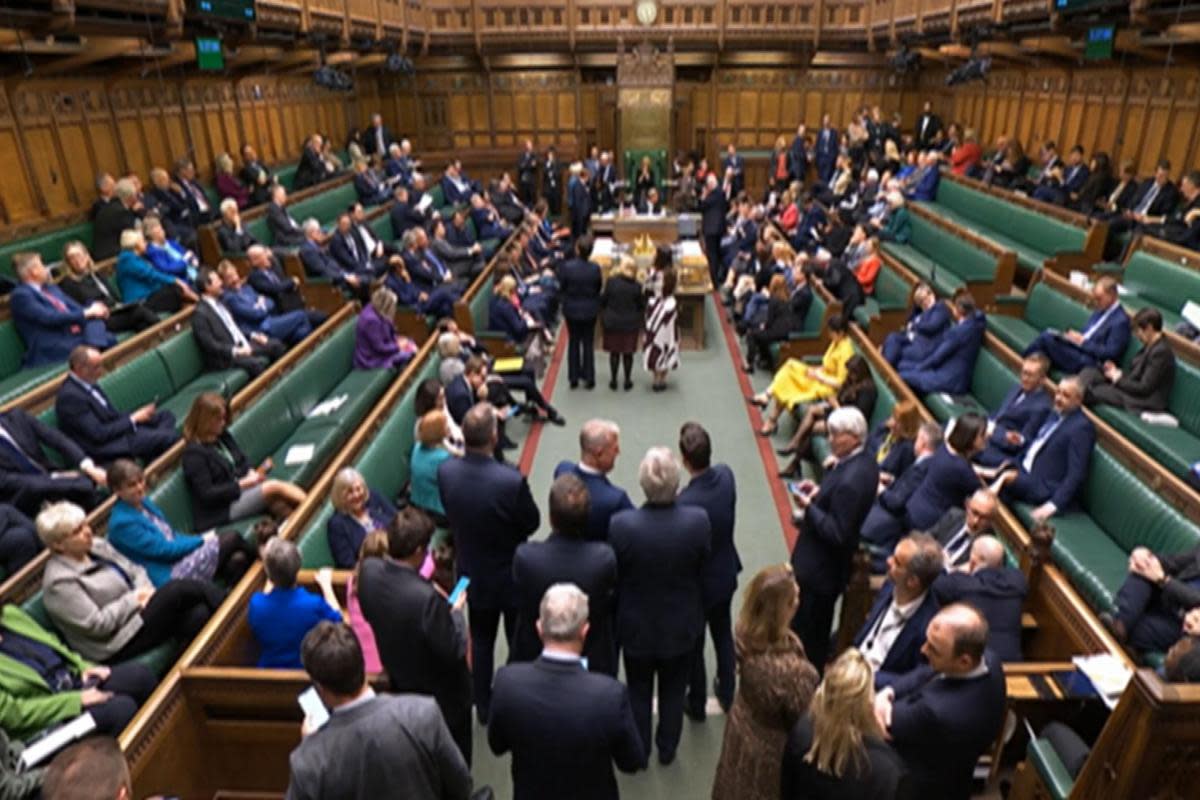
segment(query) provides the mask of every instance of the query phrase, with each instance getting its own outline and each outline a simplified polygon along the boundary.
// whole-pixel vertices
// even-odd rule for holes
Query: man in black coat
[[[513,561],[516,548],[532,534],[540,525],[540,513],[531,495],[527,480],[514,466],[498,462],[493,456],[499,439],[497,413],[490,404],[478,403],[463,417],[462,427],[466,456],[447,460],[438,467],[438,487],[456,546],[458,575],[471,578],[468,592],[474,700],[481,723],[486,724],[489,711],[496,633],[503,615],[505,637],[511,649],[518,608],[513,581]]]
[[[328,317],[324,313],[313,309],[307,309],[296,279],[286,275],[269,249],[261,245],[254,245],[247,252],[247,260],[250,268],[246,280],[256,292],[271,299],[279,313],[302,310],[306,312],[311,326],[316,329]]]
[[[966,603],[979,610],[987,622],[990,630],[990,648],[1002,662],[1021,661],[1021,622],[1023,601],[1028,591],[1027,581],[1019,569],[1005,564],[1006,553],[1004,547],[998,539],[990,535],[980,535],[972,544],[969,562],[965,570],[947,572],[935,580],[931,592],[939,606],[943,607],[956,603]]]
[[[1089,367],[1078,375],[1085,388],[1085,397],[1088,404],[1109,404],[1137,414],[1144,411],[1167,412],[1176,369],[1175,357],[1168,340],[1162,331],[1163,321],[1160,310],[1148,307],[1138,310],[1132,321],[1133,335],[1141,342],[1142,348],[1133,358],[1128,370],[1123,370],[1111,362],[1104,364],[1101,368]]]
[[[287,209],[287,191],[284,186],[276,184],[271,187],[270,199],[266,214],[268,228],[272,234],[274,246],[278,248],[299,248],[305,240],[304,232],[299,222],[293,218]]]
[[[569,173],[567,198],[570,220],[570,227],[572,239],[582,237],[588,230],[593,209],[591,196],[586,181],[589,176],[577,162],[571,166]]]
[[[252,379],[263,372],[272,363],[286,352],[285,344],[262,333],[253,333],[247,338],[220,299],[224,286],[218,274],[209,268],[202,268],[198,277],[198,286],[202,295],[192,315],[192,330],[208,370],[221,370],[237,367],[246,371]]]
[[[568,332],[568,373],[570,389],[576,389],[581,381],[590,391],[595,385],[594,333],[600,308],[600,296],[603,280],[600,267],[589,260],[593,244],[591,237],[583,236],[575,240],[576,257],[564,262],[558,271],[559,293],[562,315],[566,321]]]
[[[799,182],[803,184],[806,180],[808,167],[807,133],[805,124],[801,123],[798,127],[788,152],[788,165],[789,177],[792,182]]]
[[[192,215],[192,207],[182,187],[172,181],[170,174],[164,169],[155,167],[150,173],[151,188],[146,192],[145,203],[148,211],[153,211],[158,215],[166,230],[169,238],[177,240],[186,248],[194,251],[196,247],[196,227]]]
[[[927,531],[943,548],[946,569],[965,568],[969,562],[971,546],[976,538],[992,532],[997,509],[996,495],[987,489],[981,488],[968,497],[962,508],[949,508]]]
[[[1167,650],[1182,634],[1184,616],[1189,610],[1200,606],[1200,547],[1176,554],[1154,553],[1145,547],[1136,547],[1130,555],[1128,565],[1129,572],[1115,598],[1116,614],[1102,612],[1100,618],[1118,640],[1139,651],[1150,652]]]
[[[721,286],[724,281],[724,270],[721,252],[721,240],[724,234],[728,199],[720,187],[716,175],[709,175],[706,180],[700,203],[702,222],[701,228],[706,254],[710,269],[710,276],[714,286]]]
[[[0,414],[0,502],[10,503],[28,514],[36,514],[45,501],[69,500],[87,509],[96,505],[99,499],[96,487],[105,485],[105,475],[75,442],[60,431],[45,424],[21,409],[15,408]],[[46,450],[57,452],[66,469],[48,461]]]
[[[617,629],[633,711],[647,756],[651,749],[651,713],[653,689],[657,680],[659,723],[655,740],[661,765],[673,762],[682,730],[685,693],[694,657],[696,640],[704,634],[702,573],[710,552],[711,530],[707,514],[700,508],[676,503],[680,467],[669,449],[658,447],[649,449],[639,468],[639,480],[647,501],[640,509],[619,512],[610,521],[609,539],[618,560],[618,606]]]
[[[106,465],[119,458],[128,458],[148,462],[162,454],[179,439],[174,415],[168,411],[158,411],[154,401],[127,413],[118,410],[98,383],[104,371],[100,351],[86,345],[80,345],[73,350],[68,359],[69,372],[56,395],[55,410],[60,430],[75,441],[90,457]]]
[[[95,260],[99,261],[115,257],[119,253],[121,235],[125,230],[137,228],[143,210],[135,186],[131,180],[124,178],[116,182],[114,190],[116,202],[109,202],[99,210],[93,222],[93,240],[92,253]]]
[[[913,130],[919,146],[923,150],[928,149],[939,131],[942,131],[942,123],[940,119],[932,110],[932,103],[928,100],[924,102],[922,114],[918,118]]]
[[[532,206],[536,199],[536,194],[538,159],[532,140],[526,139],[524,143],[524,147],[518,161],[517,170],[517,181],[521,199],[526,206]]]
[[[542,166],[542,196],[547,201],[551,217],[556,218],[560,215],[562,202],[561,174],[555,147],[548,147],[546,154],[546,158]]]
[[[408,188],[402,185],[398,185],[393,192],[394,202],[389,212],[393,235],[397,241],[401,240],[410,229],[423,227],[427,221],[425,214],[415,208],[410,202],[410,194]]]
[[[942,609],[929,624],[922,650],[929,664],[916,669],[877,695],[875,707],[877,720],[908,768],[912,797],[966,800],[971,795],[973,772],[979,757],[991,746],[1003,725],[1006,709],[1006,684],[1001,663],[988,648],[988,624],[978,611],[961,603]]]
[[[3,568],[6,576],[11,577],[42,550],[43,546],[32,520],[13,505],[6,503],[0,503],[0,568]]]
[[[370,126],[363,133],[363,150],[368,155],[376,155],[381,159],[387,154],[394,140],[392,134],[384,125],[381,114],[372,114]]]
[[[726,464],[711,464],[711,440],[706,430],[697,422],[687,422],[680,429],[679,447],[683,464],[690,477],[688,485],[679,495],[678,504],[699,507],[707,513],[711,529],[711,550],[702,572],[702,596],[706,619],[716,656],[715,694],[722,708],[728,712],[734,698],[736,665],[732,633],[731,606],[742,565],[734,540],[737,495],[734,474]],[[707,691],[707,678],[704,657],[704,638],[702,634],[698,639],[690,677],[686,711],[693,719],[704,719]]]
[[[589,508],[586,538],[592,541],[607,542],[609,526],[612,516],[621,511],[634,509],[626,490],[613,484],[608,478],[620,453],[620,429],[614,422],[593,418],[583,425],[580,432],[580,459],[577,463],[565,460],[559,462],[554,469],[554,478],[567,474],[573,474],[581,480],[588,490]]]
[[[822,672],[829,650],[831,628],[836,601],[847,585],[852,556],[857,550],[861,528],[875,497],[879,471],[875,458],[863,450],[867,432],[866,420],[856,407],[842,407],[833,411],[826,420],[831,452],[837,463],[827,470],[820,486],[808,492],[793,491],[792,496],[802,516],[795,517],[799,533],[790,559],[801,591],[801,602],[791,625],[804,645],[809,661]]]
[[[497,756],[512,751],[513,796],[522,800],[556,800],[567,797],[577,800],[615,800],[620,796],[611,765],[629,774],[645,767],[646,753],[634,721],[627,689],[612,677],[589,671],[589,659],[583,657],[590,619],[597,619],[596,609],[590,608],[589,597],[577,585],[557,582],[544,593],[536,626],[545,648],[533,663],[511,664],[497,672],[488,731],[489,746]]]
[[[460,597],[454,607],[419,573],[434,526],[425,514],[411,506],[398,513],[388,525],[388,559],[370,558],[362,563],[357,590],[363,615],[374,631],[380,659],[394,692],[432,695],[437,701],[451,734],[469,766],[472,752],[471,707],[471,686],[466,657],[466,638],[462,610],[465,595]]]
[[[570,583],[585,591],[590,612],[584,654],[588,670],[616,677],[617,668],[612,616],[615,597],[617,570],[616,559],[610,545],[603,541],[590,541],[586,538],[590,507],[588,487],[575,475],[568,473],[555,479],[550,492],[550,519],[552,531],[545,541],[523,543],[516,550],[513,567],[513,578],[518,607],[517,627],[514,635],[511,661],[530,661],[536,659],[542,647],[536,626],[540,605],[547,589],[556,583]]]

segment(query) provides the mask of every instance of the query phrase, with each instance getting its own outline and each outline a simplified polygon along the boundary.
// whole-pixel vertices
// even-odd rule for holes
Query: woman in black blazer
[[[247,457],[227,429],[228,409],[225,399],[219,394],[210,392],[199,395],[194,402],[183,424],[183,433],[186,444],[182,459],[183,474],[191,496],[195,530],[205,530],[237,520],[267,512],[282,518],[305,499],[306,492],[292,483],[265,478],[274,464],[269,457],[258,468],[250,468]]]
[[[643,325],[646,301],[642,286],[637,282],[633,258],[622,256],[619,264],[611,270],[600,298],[601,318],[603,326],[603,349],[609,354],[610,372],[610,389],[617,390],[618,364],[623,365],[625,379],[623,388],[627,391],[632,389],[631,373],[634,355],[637,351],[639,333]]]
[[[785,747],[781,775],[781,797],[786,800],[889,800],[901,796],[905,768],[899,757],[885,742],[874,713],[873,672],[860,650],[849,648],[826,670],[824,678],[814,697],[809,711],[793,727]]]
[[[803,324],[803,318],[797,318],[795,306],[784,275],[777,273],[771,277],[767,290],[769,298],[765,320],[758,329],[749,331],[746,336],[746,356],[742,367],[745,372],[752,373],[757,365],[773,371],[774,367],[770,353],[770,347],[772,343],[786,340],[792,332],[800,330]],[[802,271],[800,280],[804,280]]]

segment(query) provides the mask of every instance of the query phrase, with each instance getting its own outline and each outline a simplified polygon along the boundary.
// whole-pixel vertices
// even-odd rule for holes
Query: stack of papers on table
[[[1110,709],[1114,708],[1122,693],[1132,677],[1132,670],[1121,660],[1114,655],[1105,653],[1085,656],[1075,656],[1072,660],[1076,667],[1087,676],[1105,703]]]
[[[614,240],[610,237],[604,237],[594,240],[592,254],[592,258],[605,259],[612,259],[615,254],[615,245]]]

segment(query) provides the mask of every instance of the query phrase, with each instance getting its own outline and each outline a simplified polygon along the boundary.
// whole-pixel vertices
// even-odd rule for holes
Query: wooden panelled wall
[[[8,87],[0,96],[0,222],[10,228],[39,220],[65,219],[89,207],[95,197],[94,182],[98,172],[135,173],[146,179],[152,166],[170,167],[175,159],[189,154],[203,179],[210,179],[213,156],[226,151],[238,162],[241,145],[249,142],[269,164],[297,158],[303,137],[316,130],[330,133],[340,148],[353,116],[353,96],[315,88],[310,77],[257,76],[231,81],[201,78],[178,81],[35,80]]]
[[[1089,68],[1072,70],[1045,67],[992,72],[986,84],[978,83],[947,90],[934,76],[923,77],[922,86],[935,97],[945,119],[953,119],[975,128],[985,149],[1000,135],[1016,135],[1032,158],[1036,159],[1037,147],[1048,138],[1056,141],[1062,150],[1080,143],[1088,152],[1107,151],[1115,165],[1132,158],[1142,176],[1151,172],[1157,160],[1165,157],[1171,160],[1174,176],[1200,165],[1200,73],[1193,69],[1158,67],[1138,68]]]

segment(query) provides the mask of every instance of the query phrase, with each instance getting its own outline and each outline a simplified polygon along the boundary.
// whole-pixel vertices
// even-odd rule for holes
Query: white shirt
[[[1022,460],[1021,465],[1025,472],[1031,472],[1037,457],[1046,443],[1063,421],[1063,417],[1052,411],[1053,416],[1044,424],[1037,437],[1030,445],[1026,455]]]
[[[949,572],[958,564],[963,555],[969,552],[973,539],[969,530],[964,523],[955,535],[949,539],[944,549],[945,553],[944,565],[945,571]]]
[[[924,600],[927,593],[923,593],[916,598],[904,604],[897,604],[894,596],[889,606],[880,616],[865,638],[860,650],[875,672],[880,669],[899,634]]]
[[[1119,302],[1114,302],[1099,318],[1082,333],[1083,340],[1088,340],[1104,323],[1119,305]]]

